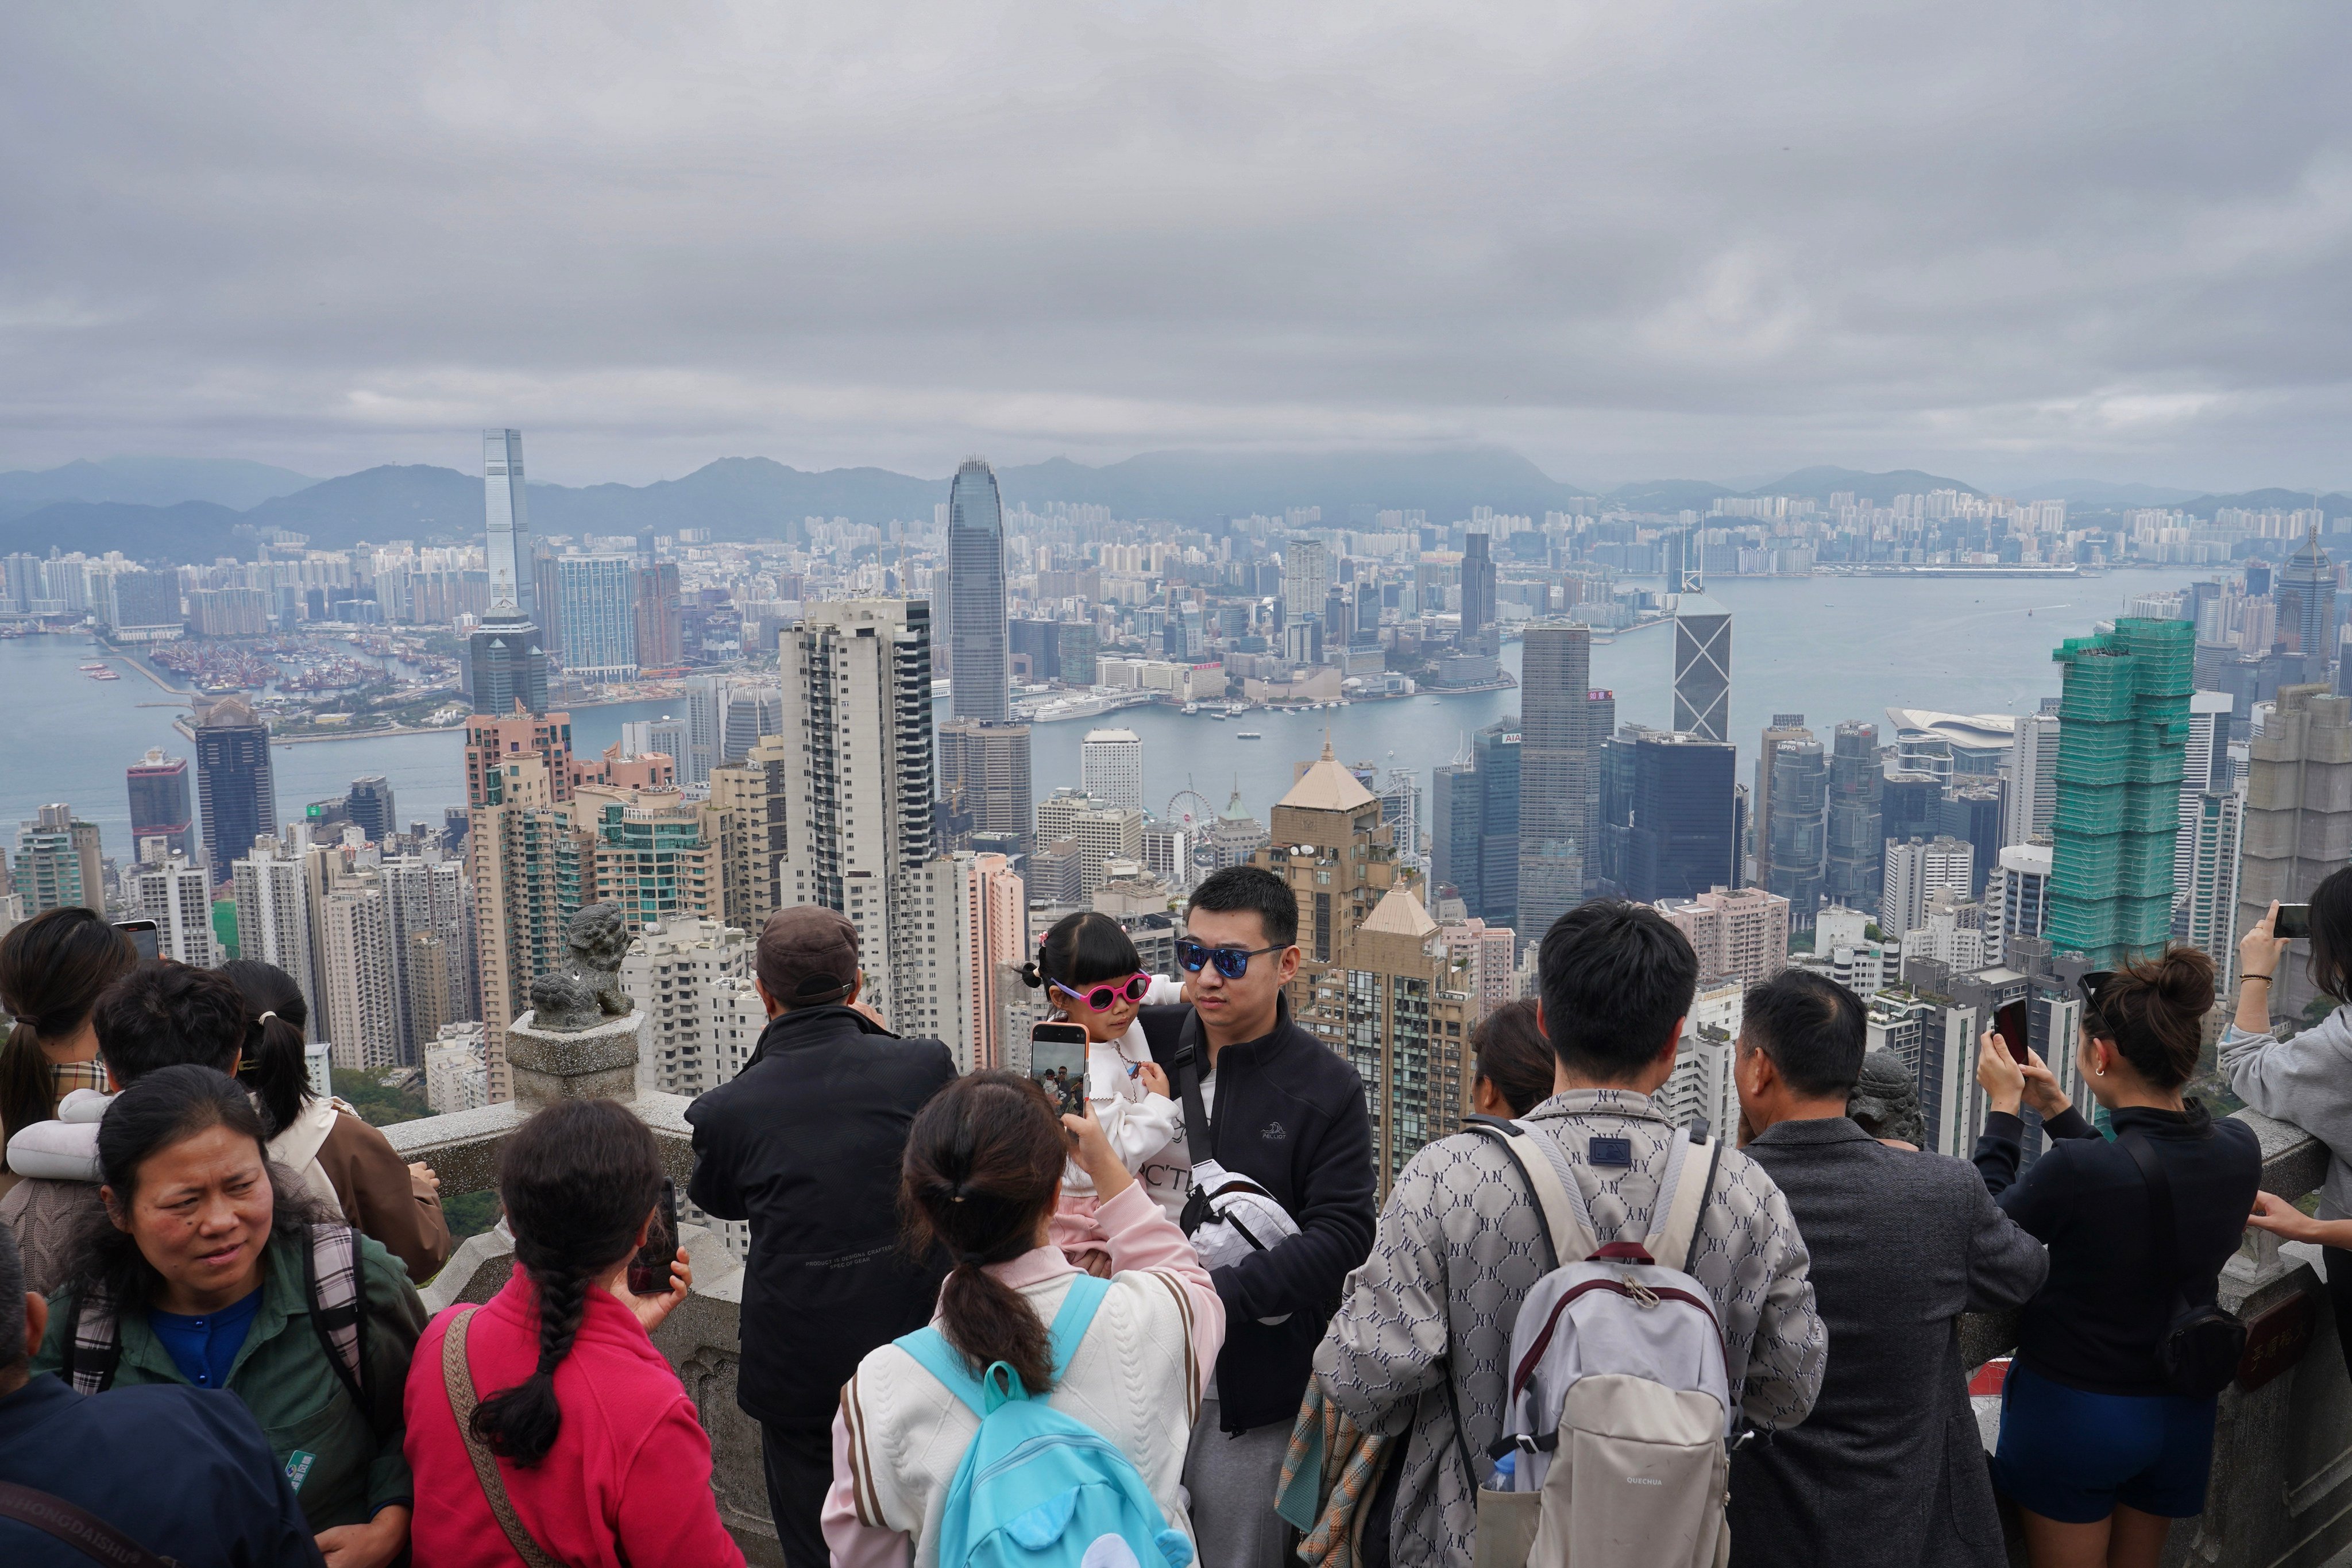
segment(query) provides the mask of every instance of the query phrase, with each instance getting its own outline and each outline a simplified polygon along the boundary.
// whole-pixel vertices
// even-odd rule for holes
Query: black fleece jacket
[[[1360,1078],[1350,1065],[1291,1020],[1285,997],[1271,1033],[1256,1040],[1226,1046],[1216,1056],[1211,1142],[1213,1155],[1227,1170],[1258,1182],[1298,1224],[1300,1235],[1212,1275],[1227,1312],[1226,1336],[1215,1373],[1222,1426],[1230,1433],[1295,1419],[1309,1377],[1313,1354],[1339,1305],[1347,1277],[1369,1256],[1377,1210],[1370,1124]],[[1154,1058],[1178,1086],[1176,1061],[1185,1045],[1196,1045],[1202,1074],[1208,1070],[1206,1042],[1192,1006],[1144,1007],[1140,1016]],[[1288,1321],[1269,1326],[1256,1320],[1285,1314]]]
[[[738,1404],[761,1423],[819,1428],[832,1421],[843,1386],[866,1352],[929,1323],[947,1267],[944,1258],[913,1260],[900,1245],[896,1203],[906,1142],[917,1110],[956,1076],[950,1051],[938,1040],[899,1038],[848,1006],[830,1005],[788,1010],[770,1022],[748,1064],[730,1082],[700,1095],[687,1110],[697,1161],[687,1195],[713,1216],[751,1222],[751,1256],[745,1271]]]

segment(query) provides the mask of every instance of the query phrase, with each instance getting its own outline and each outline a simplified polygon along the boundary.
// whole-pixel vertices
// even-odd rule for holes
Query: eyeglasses
[[[1121,981],[1101,984],[1083,992],[1070,987],[1057,981],[1051,982],[1054,989],[1082,1003],[1092,1011],[1100,1012],[1111,1008],[1121,997],[1139,1004],[1150,990],[1150,976],[1139,971]]]
[[[1229,947],[1209,948],[1197,942],[1187,940],[1175,944],[1177,963],[1188,973],[1198,973],[1213,963],[1218,973],[1227,980],[1239,980],[1246,973],[1252,957],[1284,951],[1288,944],[1275,944],[1256,950],[1244,950]]]
[[[2099,993],[2115,975],[2114,971],[2097,971],[2084,973],[2077,984],[2084,1003],[2085,1020],[2095,1036],[2105,1036],[2109,1027],[2098,1003]]]

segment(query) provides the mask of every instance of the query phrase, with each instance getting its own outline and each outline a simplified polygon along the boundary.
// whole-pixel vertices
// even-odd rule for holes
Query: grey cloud
[[[2213,487],[2345,482],[2339,432],[2352,406],[2352,149],[2335,80],[2352,24],[2336,7],[1718,5],[1248,5],[667,6],[643,17],[556,5],[16,9],[0,23],[0,463],[143,450],[257,458],[315,472],[384,460],[465,461],[471,427],[523,423],[547,478],[645,479],[730,452],[943,471],[962,452],[1104,458],[1165,445],[1505,442],[1581,481],[1739,473],[1811,461],[1923,466],[1996,484],[2065,471]]]

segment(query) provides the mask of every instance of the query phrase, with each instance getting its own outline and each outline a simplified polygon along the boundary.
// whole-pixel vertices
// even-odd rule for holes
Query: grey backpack
[[[1672,1142],[1651,1231],[1643,1240],[1598,1245],[1588,1205],[1525,1126],[1482,1120],[1475,1130],[1502,1144],[1524,1173],[1559,1265],[1537,1282],[1521,1305],[1511,1337],[1503,1435],[1491,1456],[1516,1455],[1507,1490],[1483,1486],[1477,1493],[1476,1568],[1722,1568],[1728,1559],[1727,1441],[1734,1420],[1725,1349],[1709,1292],[1688,1274],[1700,1213],[1713,1182],[1721,1145],[1694,1131]]]

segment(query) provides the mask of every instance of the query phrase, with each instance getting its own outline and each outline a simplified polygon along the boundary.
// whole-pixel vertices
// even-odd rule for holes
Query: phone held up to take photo
[[[1086,1101],[1086,1079],[1088,1037],[1084,1027],[1075,1024],[1047,1021],[1034,1025],[1031,1038],[1031,1075],[1055,1101],[1058,1113],[1083,1114]]]
[[[2027,1003],[2021,1000],[2001,1006],[1995,1014],[1993,1030],[2000,1037],[2013,1060],[2021,1066],[2027,1065],[2029,1058]]]
[[[646,1243],[631,1258],[625,1281],[631,1293],[640,1296],[665,1296],[672,1289],[672,1269],[678,1246],[674,1181],[665,1179],[661,1197],[647,1230]]]
[[[2273,933],[2274,937],[2284,940],[2307,940],[2310,934],[2309,904],[2282,904],[2278,908]]]
[[[160,956],[158,922],[152,919],[138,919],[115,922],[116,928],[131,939],[142,960],[154,960]]]

